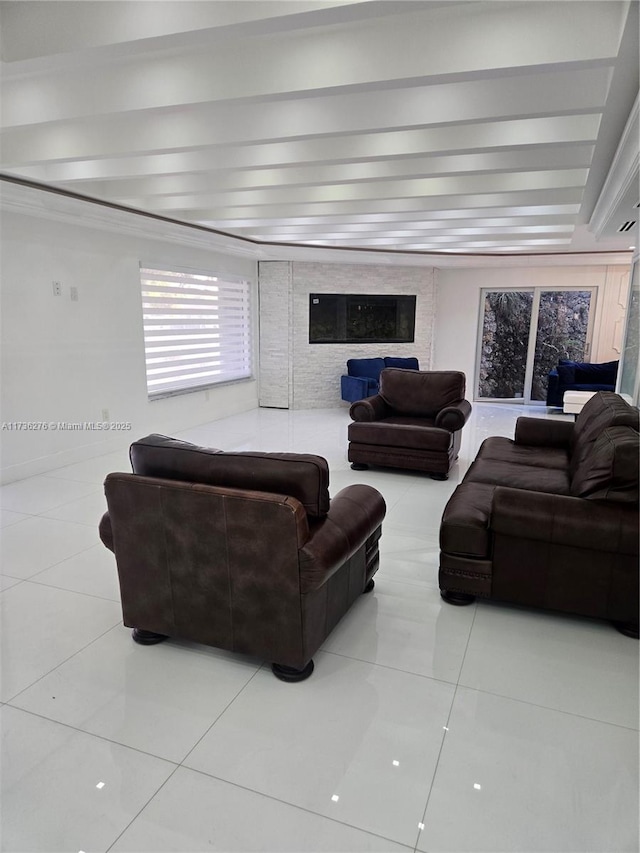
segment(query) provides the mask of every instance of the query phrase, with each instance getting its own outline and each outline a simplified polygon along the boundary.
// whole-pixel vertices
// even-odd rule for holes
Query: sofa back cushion
[[[329,471],[327,461],[319,456],[304,454],[247,452],[230,453],[211,448],[207,448],[153,433],[131,445],[130,456],[133,472],[140,475],[223,487],[275,493],[294,497],[302,503],[308,515],[314,517],[324,517],[329,511]]]
[[[354,358],[347,361],[347,371],[350,376],[371,378],[378,381],[381,372],[385,365],[383,358],[358,359]]]
[[[419,368],[419,363],[417,358],[411,357],[384,357],[384,367],[392,367],[396,368],[418,370]]]
[[[379,394],[394,412],[404,415],[433,418],[442,409],[465,398],[465,373],[454,371],[428,371],[406,370],[394,368],[385,368],[381,373]]]
[[[599,391],[587,401],[576,419],[572,440],[570,470],[573,475],[590,446],[606,428],[617,426],[627,426],[637,431],[640,427],[640,414],[636,408],[630,405],[619,395],[609,391]]]
[[[567,360],[560,360],[557,369],[561,385],[595,384],[615,386],[619,361],[614,361],[603,363],[584,363]]]
[[[639,467],[640,461],[638,432],[630,426],[614,426],[606,429],[589,445],[588,451],[584,454],[571,478],[571,494],[577,497],[626,503],[638,503]]]

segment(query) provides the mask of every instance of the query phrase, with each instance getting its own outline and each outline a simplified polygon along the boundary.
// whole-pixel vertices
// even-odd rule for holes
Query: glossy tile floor
[[[445,503],[486,435],[511,435],[519,413],[547,417],[546,410],[477,403],[465,432],[460,460],[447,483],[396,471],[351,472],[346,459],[347,410],[299,411],[257,410],[187,430],[180,437],[219,448],[316,452],[330,460],[332,493],[352,482],[367,482],[382,491],[388,506],[375,591],[357,601],[315,657],[316,671],[308,681],[292,685],[276,681],[265,662],[181,642],[141,648],[122,625],[113,556],[99,543],[96,527],[104,506],[101,482],[108,471],[128,470],[126,449],[2,487],[0,500],[2,528],[2,708],[2,849],[6,851],[154,851],[424,851],[576,851],[638,851],[638,643],[621,635],[606,623],[483,602],[461,609],[441,603],[437,582],[439,520]]]

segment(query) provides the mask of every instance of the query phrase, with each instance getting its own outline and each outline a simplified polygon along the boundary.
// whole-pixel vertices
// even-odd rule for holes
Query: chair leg
[[[132,638],[136,643],[144,645],[151,645],[156,644],[168,639],[167,635],[141,629],[134,628],[132,632]]]
[[[283,681],[292,683],[302,681],[308,678],[312,673],[314,669],[314,663],[311,659],[304,668],[299,669],[273,663],[271,667],[274,675],[279,679]]]
[[[448,474],[438,473],[432,473],[428,476],[432,479],[440,481],[444,481],[448,480]]]
[[[375,586],[375,582],[373,578],[371,578],[364,588],[363,593],[364,594],[370,593],[374,588]]]
[[[359,471],[367,470],[370,467],[366,464],[362,463],[352,463],[351,466],[350,466],[352,470]]]
[[[455,591],[441,590],[441,598],[448,603],[453,605],[460,606],[468,605],[474,602],[477,596]]]

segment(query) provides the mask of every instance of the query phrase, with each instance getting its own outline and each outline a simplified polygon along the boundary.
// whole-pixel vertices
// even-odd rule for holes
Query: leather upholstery
[[[464,399],[465,387],[465,375],[455,371],[410,371],[385,367],[380,376],[380,393],[355,403],[350,408],[352,422],[348,429],[349,446],[348,455],[349,462],[419,470],[445,476],[457,458],[460,442],[460,431],[470,414],[472,406]]]
[[[249,452],[232,453],[197,446],[190,443],[157,434],[153,434],[132,444],[130,450],[130,458],[133,472],[137,474],[204,483],[214,485],[290,494],[301,502],[310,516],[323,516],[329,511],[329,471],[327,461],[319,456],[304,454]]]
[[[327,463],[321,457],[293,454],[228,454],[153,435],[131,445],[134,474],[112,473],[104,481],[108,510],[100,524],[100,539],[115,553],[120,585],[124,625],[264,658],[284,666],[302,669],[378,569],[378,541],[385,512],[384,498],[374,489],[365,485],[347,486],[329,502]]]
[[[612,392],[599,392],[585,406],[575,423],[518,418],[514,441],[496,436],[485,440],[462,483],[456,489],[444,510],[440,533],[440,589],[636,624],[638,620],[638,446],[638,411]]]

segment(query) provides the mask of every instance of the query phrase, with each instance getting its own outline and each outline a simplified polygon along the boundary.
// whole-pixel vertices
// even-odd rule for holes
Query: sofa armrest
[[[386,511],[386,505],[382,496],[375,488],[362,484],[355,484],[343,488],[332,500],[328,516],[310,525],[310,536],[299,552],[302,593],[308,592],[321,586],[362,546],[373,532],[382,524]]]
[[[391,410],[388,405],[380,395],[374,395],[374,396],[354,402],[350,408],[350,415],[353,421],[366,422],[381,420],[390,414]]]
[[[499,486],[494,491],[491,514],[491,528],[494,534],[516,538],[547,542],[551,545],[567,546],[576,548],[632,554],[638,554],[638,520],[637,511],[630,507],[614,506],[570,496],[529,491]]]
[[[345,375],[341,375],[341,399],[348,402],[353,402],[368,396],[368,384],[369,380],[365,377],[356,377]]]
[[[514,439],[515,444],[542,447],[570,448],[574,430],[574,423],[540,418],[519,417],[516,422]]]
[[[557,369],[552,369],[548,375],[548,379],[546,405],[552,407],[562,407],[563,401],[564,385],[561,389],[559,375]]]
[[[463,428],[470,416],[472,408],[470,403],[465,398],[440,410],[437,414],[435,420],[435,427],[441,428],[451,432],[455,432]]]

